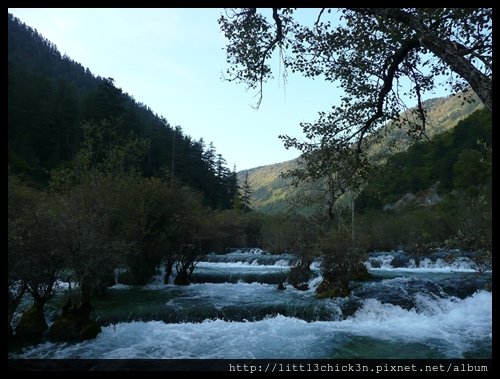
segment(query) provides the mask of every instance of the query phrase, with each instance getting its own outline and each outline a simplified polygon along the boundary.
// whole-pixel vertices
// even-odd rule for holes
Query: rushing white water
[[[465,353],[471,351],[478,342],[491,347],[492,309],[490,292],[480,291],[467,299],[459,300],[453,298],[436,300],[425,296],[421,297],[423,311],[407,310],[371,299],[364,300],[363,305],[352,317],[342,321],[328,321],[306,322],[300,319],[277,316],[254,322],[230,322],[219,320],[208,320],[201,323],[168,324],[156,321],[121,323],[103,328],[103,332],[94,340],[73,344],[44,343],[26,350],[15,357],[35,358],[235,358],[329,358],[346,356],[358,344],[369,346],[400,346],[401,349],[392,350],[392,358],[416,357],[405,355],[409,346],[413,354],[419,354],[419,349],[434,350],[439,358],[463,358]],[[388,358],[386,349],[377,350],[367,349],[362,353],[365,358]]]
[[[290,267],[285,260],[278,260],[272,265],[259,264],[255,261],[250,262],[199,262],[196,266],[196,271],[205,270],[213,270],[227,272],[228,270],[243,271],[248,272],[246,271],[253,270],[264,271],[268,270],[275,271],[280,271],[283,269],[289,269]]]
[[[446,260],[442,258],[438,258],[433,260],[427,257],[419,260],[417,264],[415,258],[409,258],[407,263],[402,267],[393,267],[394,254],[379,254],[371,257],[365,262],[367,269],[375,271],[390,270],[412,272],[475,272],[482,269],[479,265],[468,257],[460,256],[454,257],[450,260]],[[491,272],[491,270],[482,270],[487,272]]]
[[[261,358],[485,358],[491,357],[492,341],[492,293],[481,289],[492,278],[490,274],[475,275],[476,264],[469,258],[457,256],[454,260],[432,259],[407,259],[405,267],[393,267],[394,254],[380,254],[370,257],[365,264],[371,273],[377,274],[377,280],[357,284],[349,297],[318,300],[314,292],[322,279],[317,261],[310,266],[314,273],[309,282],[309,291],[298,291],[290,285],[279,292],[275,283],[283,280],[296,260],[291,254],[273,255],[257,251],[236,251],[226,255],[210,255],[196,266],[198,282],[187,286],[164,285],[162,280],[143,287],[115,285],[104,299],[95,300],[95,317],[105,326],[96,339],[79,343],[44,343],[8,354],[10,358],[224,358],[228,359]]]

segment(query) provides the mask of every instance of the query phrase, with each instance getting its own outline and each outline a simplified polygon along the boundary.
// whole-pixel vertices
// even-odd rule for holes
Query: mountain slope
[[[430,138],[454,127],[459,122],[483,106],[478,97],[472,91],[466,94],[468,102],[456,96],[452,96],[430,99],[423,102],[423,107],[426,111],[427,115],[425,135]],[[388,156],[398,152],[405,151],[409,146],[415,142],[415,139],[408,134],[406,128],[399,128],[390,122],[379,130],[375,139],[371,143],[369,147],[369,156],[374,160],[380,162],[385,162]],[[416,117],[413,115],[407,117],[411,120]]]
[[[289,202],[302,195],[305,190],[304,188],[298,189],[291,186],[291,180],[282,178],[281,174],[298,165],[298,159],[240,171],[237,179],[242,183],[247,172],[252,191],[252,209],[267,213],[279,213],[289,209]],[[428,122],[425,134],[430,138],[454,127],[460,120],[464,119],[478,109],[483,108],[482,104],[474,93],[473,97],[474,101],[470,103],[464,102],[455,96],[430,99],[424,102],[424,107],[427,111]],[[412,138],[408,136],[404,129],[400,129],[389,123],[381,129],[376,140],[371,143],[369,150],[369,156],[374,162],[383,163],[392,154],[404,151],[414,142]],[[308,209],[301,209],[301,213],[308,213]]]
[[[172,176],[203,194],[207,204],[213,208],[231,208],[236,190],[236,175],[225,167],[224,159],[216,152],[213,145],[205,146],[203,140],[196,141],[185,135],[180,127],[173,127],[162,117],[155,114],[146,105],[136,102],[130,95],[115,87],[113,79],[96,76],[80,64],[61,54],[55,45],[11,14],[8,14],[8,162],[10,171],[37,186],[45,186],[49,180],[51,170],[72,161],[80,147],[83,137],[82,125],[86,122],[97,124],[106,119],[120,124],[119,132],[125,136],[133,135],[148,142],[148,150],[140,163],[142,174],[148,177]]]

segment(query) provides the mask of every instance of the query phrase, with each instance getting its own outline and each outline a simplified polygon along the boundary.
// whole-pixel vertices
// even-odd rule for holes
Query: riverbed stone
[[[187,285],[191,284],[189,277],[187,273],[183,271],[179,271],[181,272],[178,272],[174,280],[174,284],[177,285]]]
[[[391,263],[392,267],[397,268],[401,268],[408,267],[410,257],[409,257],[404,253],[400,253],[396,255],[395,255]]]
[[[21,319],[16,328],[16,340],[21,343],[28,343],[30,344],[39,342],[43,336],[48,327],[44,317],[43,309],[35,306],[33,306],[23,313]]]
[[[447,278],[442,280],[438,282],[439,285],[448,296],[452,296],[457,297],[463,299],[472,295],[479,290],[491,290],[491,286],[492,282],[491,277],[470,277],[468,278]]]
[[[79,333],[79,340],[84,341],[82,340],[94,339],[102,330],[99,324],[95,321],[91,319],[88,319],[81,327]]]
[[[291,267],[287,280],[293,287],[299,290],[304,291],[308,290],[309,288],[308,282],[312,277],[313,274],[309,267],[302,267]]]
[[[371,274],[368,271],[366,267],[363,263],[360,262],[355,268],[351,280],[360,281],[365,281],[370,280],[373,278]]]
[[[49,329],[48,335],[49,340],[56,342],[68,342],[81,341],[95,338],[101,332],[101,328],[97,323],[97,322],[89,318],[90,312],[90,305],[84,305],[76,307],[71,304],[71,299],[63,306],[63,311],[60,317],[56,319]]]
[[[347,297],[350,293],[350,289],[340,284],[339,281],[331,281],[326,278],[324,278],[316,290],[316,297],[319,299],[329,298],[342,297]]]
[[[130,285],[136,285],[138,284],[136,280],[130,271],[122,271],[124,272],[120,272],[117,277],[117,281],[119,284]]]

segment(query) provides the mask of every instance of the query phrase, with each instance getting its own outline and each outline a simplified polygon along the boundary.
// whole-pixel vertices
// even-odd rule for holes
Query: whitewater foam
[[[280,315],[253,322],[230,322],[219,320],[208,320],[198,323],[166,324],[158,321],[121,323],[103,328],[103,332],[94,340],[73,344],[44,343],[25,350],[19,354],[8,356],[22,358],[223,358],[231,359],[244,358],[330,358],[345,355],[345,345],[355,337],[364,337],[372,341],[385,341],[401,345],[418,344],[425,351],[419,355],[435,356],[437,350],[445,358],[462,358],[479,345],[491,351],[492,325],[492,297],[490,292],[478,291],[474,295],[462,300],[454,298],[438,299],[423,295],[418,299],[422,305],[418,310],[405,310],[398,306],[381,303],[373,298],[364,300],[361,308],[351,317],[342,321],[321,321],[309,322]],[[394,358],[412,358],[403,348],[399,354],[408,354],[399,356],[396,348]],[[377,351],[372,351],[364,358],[387,358],[387,356],[377,356]]]
[[[452,259],[447,259],[439,258],[431,259],[427,257],[420,259],[417,265],[416,258],[408,257],[404,267],[394,267],[393,264],[395,257],[394,253],[390,254],[386,254],[378,253],[378,254],[370,257],[366,260],[365,265],[368,270],[379,271],[389,271],[391,270],[403,272],[472,272],[483,271],[488,272],[488,270],[478,264],[468,257],[462,256],[457,256]]]

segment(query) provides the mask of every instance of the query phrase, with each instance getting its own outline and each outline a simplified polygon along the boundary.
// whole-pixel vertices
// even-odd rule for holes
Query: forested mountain
[[[119,133],[123,136],[131,136],[147,141],[147,151],[140,163],[142,175],[148,177],[156,176],[173,177],[203,194],[206,204],[214,208],[224,209],[231,208],[237,191],[236,174],[226,167],[226,162],[211,143],[207,146],[202,139],[196,141],[183,133],[181,127],[170,125],[166,119],[154,113],[144,104],[138,103],[130,95],[115,87],[113,79],[96,76],[87,68],[65,56],[61,55],[56,46],[33,29],[23,23],[12,15],[8,13],[8,154],[9,170],[38,186],[45,186],[50,177],[50,170],[62,166],[73,159],[81,147],[83,136],[82,125],[86,122],[99,123],[106,119],[114,119],[120,124]]]
[[[296,159],[271,165],[263,166],[241,171],[237,173],[240,183],[247,173],[252,190],[252,205],[253,209],[269,213],[277,213],[285,211],[290,208],[290,201],[297,205],[297,201],[308,189],[311,184],[303,185],[299,188],[291,187],[291,180],[282,178],[280,174],[298,166],[298,158]],[[430,138],[452,130],[456,125],[477,110],[483,108],[482,104],[478,101],[477,96],[472,95],[472,102],[466,102],[455,96],[451,96],[426,100],[423,104],[427,112],[428,121],[426,135]],[[389,122],[380,132],[377,139],[372,140],[368,152],[372,162],[383,164],[391,154],[402,153],[408,149],[415,141],[404,130],[397,127]],[[451,179],[447,179],[446,183],[441,185],[449,191]],[[477,129],[471,128],[470,133],[474,134]],[[442,150],[440,154],[446,155],[447,151]],[[425,145],[425,142],[421,141],[418,146]],[[409,186],[405,189],[409,191],[413,188]],[[393,195],[399,195],[402,190]],[[454,149],[461,149],[460,145]],[[304,208],[305,214],[309,212]],[[399,175],[395,171],[393,175]],[[466,124],[475,123],[470,121]],[[406,175],[415,174],[411,172]],[[415,182],[420,179],[414,179]],[[405,155],[397,155],[401,157]]]
[[[462,120],[475,111],[484,107],[478,96],[471,91],[461,97],[457,96],[450,96],[430,99],[422,102],[422,105],[426,112],[426,122],[425,137],[430,138],[456,126],[459,121]],[[415,142],[415,137],[407,133],[408,127],[399,127],[395,124],[389,121],[369,143],[368,153],[371,159],[378,162],[385,162],[388,157],[395,153],[404,151]],[[415,121],[415,115],[409,110],[403,114],[403,118],[407,120],[402,124],[408,124]]]
[[[382,209],[386,205],[397,201],[407,193],[417,194],[425,192],[434,186],[440,194],[447,194],[452,192],[461,191],[477,197],[484,189],[491,190],[492,144],[492,123],[491,112],[481,109],[462,120],[452,129],[436,135],[429,141],[421,141],[413,144],[406,151],[395,154],[389,158],[385,164],[375,171],[358,199],[358,210],[370,208]]]

